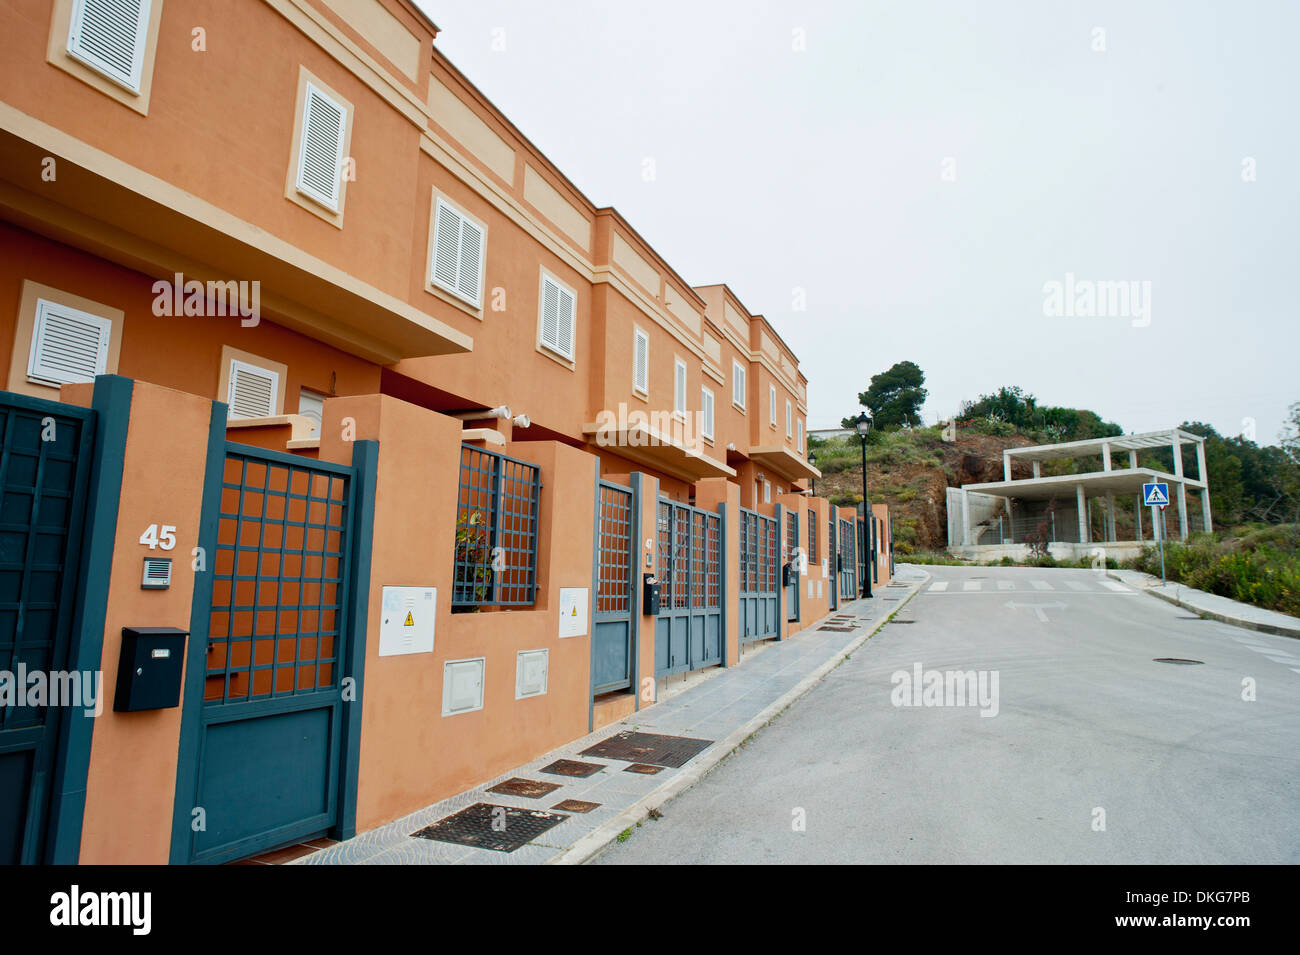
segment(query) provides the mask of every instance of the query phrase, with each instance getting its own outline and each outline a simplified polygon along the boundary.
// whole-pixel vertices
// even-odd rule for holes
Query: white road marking
[[[1035,590],[1042,591],[1051,591],[1055,589],[1050,583],[1040,580],[1031,580],[1030,583]]]
[[[1014,581],[1000,579],[996,581],[998,590],[1014,590],[1015,586]]]
[[[928,591],[929,592],[943,592],[947,590],[949,583],[948,581],[939,581],[932,584]]]
[[[980,581],[970,580],[963,583],[963,591],[978,591],[982,589],[982,584]]]
[[[1078,581],[1068,580],[1066,583],[1067,587],[1080,592],[1087,592],[1092,589],[1085,584]]]
[[[1116,592],[1135,592],[1123,584],[1113,580],[1101,580],[1102,585]]]

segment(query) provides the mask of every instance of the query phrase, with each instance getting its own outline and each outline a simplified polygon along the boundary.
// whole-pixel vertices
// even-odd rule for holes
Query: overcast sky
[[[1297,215],[1300,166],[1300,2],[1220,2],[822,2],[417,0],[442,30],[438,46],[595,204],[614,206],[689,283],[727,282],[751,311],[766,315],[797,355],[809,380],[809,428],[837,427],[873,374],[907,358],[926,372],[928,424],[1001,385],[1019,385],[1046,403],[1088,408],[1134,432],[1201,420],[1232,436],[1254,419],[1259,443],[1275,443],[1288,405],[1300,399],[1300,219]],[[1045,283],[1067,281],[1123,282],[1151,283],[1148,315],[1046,315]],[[806,310],[797,310],[796,289],[806,290]]]

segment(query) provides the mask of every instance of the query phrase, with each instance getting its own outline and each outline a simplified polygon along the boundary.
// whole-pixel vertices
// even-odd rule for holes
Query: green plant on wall
[[[473,598],[476,603],[484,601],[491,594],[492,578],[491,556],[488,541],[489,530],[485,513],[481,510],[463,511],[458,518],[455,539],[455,561],[465,585],[473,588]]]

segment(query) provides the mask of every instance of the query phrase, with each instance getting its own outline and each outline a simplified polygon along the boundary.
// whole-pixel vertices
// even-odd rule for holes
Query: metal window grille
[[[316,464],[299,467],[228,450],[223,479],[213,579],[213,593],[205,684],[205,705],[219,705],[311,692],[337,685],[346,569],[347,525],[351,503],[351,485],[345,471],[334,472]]]
[[[539,467],[496,452],[462,445],[457,514],[452,607],[533,605],[536,597],[538,519],[541,487]]]
[[[816,512],[812,509],[808,509],[807,514],[808,536],[808,559],[810,564],[814,563],[818,560],[817,553],[817,529]]]
[[[787,561],[794,559],[796,551],[798,547],[798,528],[797,513],[791,510],[786,512],[786,557]]]
[[[602,484],[600,488],[598,586],[596,600],[596,613],[620,613],[628,611],[630,604],[629,557],[632,541],[631,516],[632,495],[630,491]]]
[[[685,608],[689,607],[690,587],[690,559],[689,542],[690,520],[688,511],[684,508],[677,508],[675,518],[675,530],[673,546],[673,575],[674,581],[672,606],[676,608]]]
[[[721,608],[720,518],[716,516],[708,516],[706,526],[706,533],[707,593],[706,602],[709,609]]]
[[[658,537],[658,559],[661,607],[675,607],[673,601],[673,568],[674,556],[672,544],[672,505],[661,500],[658,505],[657,529]]]
[[[767,591],[773,591],[777,589],[778,578],[777,567],[779,555],[779,544],[777,523],[774,518],[767,521],[765,540],[766,546],[765,556],[766,586]]]

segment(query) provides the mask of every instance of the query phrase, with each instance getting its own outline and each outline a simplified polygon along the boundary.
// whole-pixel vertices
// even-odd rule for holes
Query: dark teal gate
[[[94,411],[9,393],[0,394],[0,671],[5,697],[0,697],[0,865],[44,862],[55,758],[69,720],[84,718],[84,705],[47,705],[53,702],[66,703],[62,691],[72,687],[60,679],[60,700],[52,700],[48,695],[42,705],[17,705],[27,703],[25,674],[64,671],[69,655],[73,614],[79,595],[78,567],[94,436]]]
[[[828,606],[830,610],[837,610],[838,606],[839,554],[837,542],[836,519],[833,510],[828,522],[827,552],[828,556],[828,579],[829,597]]]
[[[634,572],[633,493],[630,488],[599,480],[597,487],[595,596],[592,635],[592,695],[630,688],[632,679],[633,576]]]
[[[779,610],[779,537],[776,517],[768,517],[741,507],[739,511],[740,533],[739,635],[741,642],[769,639],[780,635]]]
[[[657,516],[657,574],[661,587],[660,611],[656,619],[655,670],[658,677],[720,664],[723,658],[722,589],[721,547],[722,543],[722,524],[720,515],[668,500],[659,500]]]
[[[839,595],[847,600],[852,600],[858,596],[855,541],[856,537],[854,526],[857,521],[840,518],[839,523],[838,538],[840,549],[840,566]]]
[[[797,622],[800,618],[800,557],[803,552],[799,545],[799,516],[797,511],[787,509],[785,513],[786,533],[785,551],[787,564],[791,567],[790,583],[785,586],[786,619],[790,622]]]
[[[188,850],[180,861],[219,862],[245,857],[290,842],[324,834],[339,823],[344,705],[357,699],[356,688],[344,686],[342,674],[348,666],[353,520],[356,473],[354,468],[226,442],[209,590],[196,585],[196,601],[211,598],[206,645],[193,648],[189,666],[202,666],[202,695],[201,712],[194,740],[182,740],[176,824],[188,823]]]

